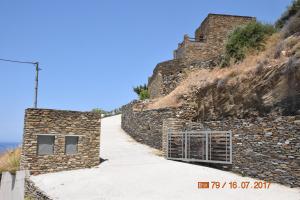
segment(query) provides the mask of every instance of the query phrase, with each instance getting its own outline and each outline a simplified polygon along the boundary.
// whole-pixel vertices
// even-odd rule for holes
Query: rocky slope
[[[266,50],[258,55],[251,55],[242,63],[226,68],[216,68],[212,70],[203,69],[201,70],[191,71],[189,76],[172,92],[163,98],[157,99],[147,104],[146,109],[153,109],[171,107],[179,108],[190,111],[187,118],[197,121],[202,120],[221,119],[229,116],[233,116],[241,118],[249,116],[264,116],[271,112],[276,112],[282,115],[294,115],[300,108],[300,38],[299,34],[295,34],[285,39],[284,40],[280,34],[276,34],[268,41]]]

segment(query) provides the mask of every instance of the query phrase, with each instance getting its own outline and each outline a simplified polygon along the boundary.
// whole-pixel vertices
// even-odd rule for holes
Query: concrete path
[[[249,181],[252,186],[255,180],[247,177],[243,177],[227,172],[211,168],[167,160],[155,154],[155,150],[136,142],[127,135],[120,127],[121,115],[103,119],[102,124],[101,147],[100,153],[102,158],[109,159],[96,168],[46,174],[33,177],[31,178],[37,185],[54,199],[71,200],[195,200],[228,200],[254,200],[281,200],[285,199],[294,200],[300,200],[300,189],[292,189],[276,184],[271,184],[270,189],[229,189],[228,182],[233,181],[240,183],[244,181]],[[226,188],[222,189],[197,189],[197,185],[198,181],[214,181],[227,182]]]

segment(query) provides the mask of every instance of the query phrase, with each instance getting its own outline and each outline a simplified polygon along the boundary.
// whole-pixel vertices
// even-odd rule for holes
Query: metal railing
[[[168,130],[167,139],[167,159],[176,160],[180,160],[190,162],[202,162],[213,163],[232,164],[232,135],[231,131],[189,131],[177,132]]]

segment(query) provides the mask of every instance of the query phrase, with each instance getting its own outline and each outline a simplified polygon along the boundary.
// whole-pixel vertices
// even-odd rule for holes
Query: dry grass
[[[179,84],[177,88],[168,95],[159,99],[157,99],[152,103],[147,106],[147,109],[155,109],[169,107],[176,107],[181,106],[183,102],[181,97],[192,95],[195,91],[208,86],[212,84],[240,84],[243,80],[248,79],[252,77],[257,75],[261,70],[260,68],[275,66],[287,61],[288,57],[280,55],[278,58],[274,59],[274,54],[279,43],[282,39],[281,35],[278,33],[271,36],[268,40],[266,44],[266,50],[258,54],[253,53],[248,55],[245,60],[241,63],[232,65],[226,68],[216,68],[212,70],[205,69],[201,69],[190,71],[186,78]],[[287,48],[290,49],[296,46],[297,44],[300,45],[299,38],[297,38],[298,43],[294,42],[295,40],[293,38],[293,45],[284,45],[284,50],[288,51]]]
[[[19,166],[20,160],[21,149],[19,148],[17,148],[13,150],[8,150],[0,155],[0,173],[6,171],[8,171],[14,173],[18,170],[19,170]]]

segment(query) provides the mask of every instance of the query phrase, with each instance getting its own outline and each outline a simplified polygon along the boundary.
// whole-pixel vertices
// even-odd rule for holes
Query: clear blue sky
[[[218,13],[255,16],[260,21],[273,23],[280,15],[292,0],[149,0],[77,0],[53,0],[49,1],[31,0],[22,1],[10,0],[2,0],[0,4],[0,21],[1,25],[0,50],[0,58],[13,59],[29,61],[39,61],[41,65],[39,96],[39,107],[88,111],[95,107],[111,110],[127,103],[136,97],[131,88],[136,85],[146,83],[155,66],[159,62],[171,59],[173,51],[186,33],[191,35],[208,13]],[[32,107],[34,90],[34,67],[30,65],[23,65],[0,62],[0,142],[9,141],[21,141],[23,129],[24,108]]]

